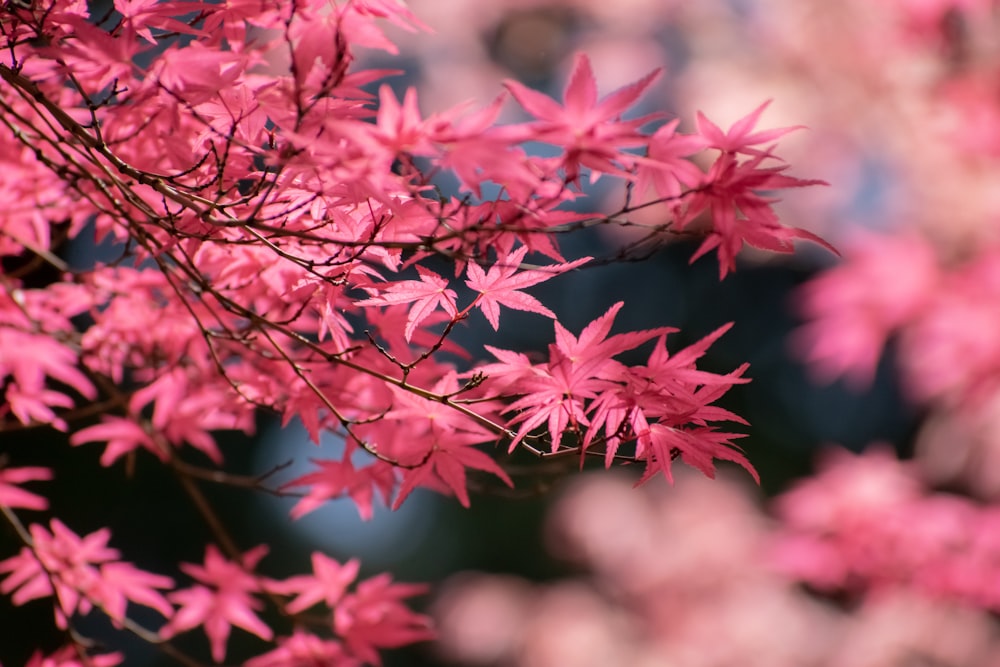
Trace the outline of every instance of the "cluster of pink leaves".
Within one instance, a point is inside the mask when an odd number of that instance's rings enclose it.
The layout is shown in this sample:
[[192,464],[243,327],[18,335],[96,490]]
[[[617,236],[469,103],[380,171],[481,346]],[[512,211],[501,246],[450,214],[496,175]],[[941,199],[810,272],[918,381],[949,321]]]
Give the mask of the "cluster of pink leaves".
[[[254,573],[268,549],[264,544],[249,551],[238,561],[227,560],[214,545],[208,545],[203,565],[182,563],[179,568],[196,583],[186,588],[177,587],[171,578],[141,570],[119,559],[120,553],[107,545],[111,533],[106,527],[81,538],[55,518],[48,529],[39,524],[31,524],[27,545],[16,555],[0,562],[0,593],[9,594],[15,606],[37,599],[53,598],[56,625],[67,629],[71,617],[99,608],[116,626],[141,634],[147,632],[128,618],[126,613],[129,602],[154,609],[168,620],[157,632],[162,641],[197,627],[202,627],[210,642],[213,661],[225,661],[227,640],[234,625],[267,641],[275,640],[274,631],[256,614],[265,607],[262,596],[270,595],[282,600],[285,613],[295,615],[325,606],[324,621],[338,640],[326,639],[298,626],[291,636],[277,638],[273,649],[246,663],[257,667],[301,664],[301,660],[322,660],[324,664],[348,667],[364,664],[379,664],[378,648],[391,648],[432,638],[428,618],[410,611],[401,600],[425,592],[422,585],[396,584],[385,574],[357,582],[360,564],[355,559],[342,564],[317,552],[312,555],[312,572],[277,581]],[[17,487],[14,483],[49,477],[44,468],[8,468],[0,471],[0,506],[45,509],[44,499]],[[69,646],[48,663],[69,667],[80,655]],[[117,664],[119,658],[107,654],[87,664]]]
[[[507,88],[537,121],[492,128],[501,100],[476,113],[456,108],[422,119],[412,90],[400,104],[384,84],[374,112],[360,86],[386,73],[348,70],[350,45],[389,47],[373,18],[412,21],[403,8],[357,1],[338,6],[324,2],[287,8],[222,9],[190,3],[118,3],[122,17],[109,32],[94,27],[81,3],[12,11],[7,38],[12,54],[4,76],[23,96],[10,95],[6,105],[25,120],[6,136],[13,143],[37,131],[35,155],[19,167],[35,180],[47,179],[58,209],[38,218],[45,205],[5,212],[5,237],[14,251],[48,252],[54,222],[68,221],[70,237],[91,217],[99,234],[129,243],[137,269],[99,266],[35,292],[19,289],[15,278],[5,278],[5,349],[33,349],[50,361],[29,366],[21,359],[4,359],[7,408],[18,421],[68,427],[53,410],[72,407],[72,397],[49,386],[56,379],[87,399],[97,395],[95,385],[77,366],[120,383],[126,376],[144,387],[129,397],[127,414],[75,433],[73,443],[106,442],[105,465],[137,447],[161,456],[186,442],[220,461],[210,431],[221,428],[250,429],[249,415],[261,404],[302,420],[312,433],[378,418],[360,439],[391,452],[394,408],[401,391],[457,408],[443,391],[420,390],[449,372],[433,353],[456,349],[445,337],[475,307],[498,329],[501,306],[556,316],[522,289],[579,266],[584,260],[563,262],[549,230],[591,218],[556,208],[575,197],[581,168],[631,179],[658,198],[676,199],[677,215],[670,229],[679,233],[700,213],[710,212],[711,228],[698,254],[718,246],[722,274],[731,269],[742,242],[789,252],[792,238],[808,234],[779,227],[763,192],[809,184],[783,175],[770,148],[757,148],[789,130],[752,131],[763,106],[725,133],[701,116],[695,136],[678,136],[673,122],[647,138],[639,130],[648,119],[621,120],[657,74],[599,100],[589,61],[580,55],[562,104],[511,81]],[[427,453],[452,436],[455,447],[511,432],[501,424],[476,418],[467,407],[391,459],[420,468]],[[478,194],[483,181],[502,183],[507,197],[474,205],[468,198],[427,198],[426,172],[451,169],[468,191]],[[452,258],[477,297],[462,309],[448,279],[418,264],[419,280],[403,279],[398,271],[432,254]],[[170,45],[144,69],[132,62],[150,40],[152,27],[197,36],[189,46]],[[529,139],[553,143],[563,151],[558,158],[535,158],[520,146]],[[701,147],[719,153],[706,174],[683,158]],[[521,262],[533,250],[560,262],[529,270]],[[596,362],[608,362],[620,349],[607,345],[586,351]],[[379,345],[357,336],[351,315],[363,318]],[[550,436],[557,448],[568,413],[551,421]],[[86,311],[95,322],[81,333],[68,320]],[[43,31],[48,47],[37,50],[32,32]],[[90,168],[107,170],[106,182],[91,177]],[[153,419],[145,425],[138,414],[152,407]],[[431,164],[421,172],[413,164],[419,157]],[[181,21],[197,9],[201,21]],[[166,416],[183,412],[183,426]],[[82,94],[109,102],[87,103]],[[291,63],[277,62],[290,49]],[[646,156],[628,151],[647,146]]]
[[[362,89],[394,72],[352,69],[354,48],[395,49],[378,22],[413,30],[420,22],[392,0],[203,3],[117,0],[107,17],[92,16],[83,0],[5,2],[1,14],[0,188],[19,204],[0,211],[0,254],[27,261],[26,268],[0,274],[0,365],[5,423],[72,431],[71,444],[103,443],[102,466],[145,453],[174,465],[183,447],[194,447],[219,466],[225,461],[212,433],[223,428],[250,431],[261,407],[302,422],[316,442],[324,429],[340,433],[347,444],[341,460],[316,460],[317,470],[285,485],[307,490],[292,514],[298,517],[328,500],[348,495],[370,517],[375,492],[398,505],[417,486],[449,493],[468,505],[467,469],[483,470],[511,483],[500,464],[476,446],[497,442],[551,454],[578,453],[645,463],[649,479],[678,457],[712,476],[716,458],[751,466],[716,422],[743,420],[711,403],[742,378],[745,367],[723,376],[696,369],[695,362],[726,327],[675,355],[666,351],[666,328],[610,336],[618,304],[575,337],[557,322],[546,362],[488,346],[496,362],[459,368],[449,359],[473,357],[447,337],[476,308],[496,331],[503,306],[555,319],[556,314],[524,290],[587,263],[562,257],[554,233],[618,220],[636,209],[667,201],[674,216],[649,232],[657,244],[679,235],[704,235],[695,257],[716,249],[722,277],[732,270],[742,244],[789,253],[796,238],[822,242],[807,232],[781,227],[771,208],[773,191],[815,184],[788,176],[772,144],[792,128],[757,131],[761,106],[725,132],[699,114],[693,135],[680,134],[674,121],[647,134],[652,117],[626,118],[659,71],[600,99],[588,57],[578,56],[561,103],[511,80],[505,87],[532,120],[496,126],[505,96],[478,110],[466,105],[423,116],[412,89],[400,101],[384,82],[375,97]],[[209,545],[204,564],[181,568],[199,583],[185,589],[118,559],[106,528],[81,538],[55,519],[23,530],[24,551],[4,561],[4,591],[20,603],[53,595],[59,624],[94,607],[127,626],[126,602],[152,607],[168,618],[162,638],[201,626],[211,639],[213,659],[221,661],[232,624],[268,640],[274,634],[256,615],[261,598],[323,590],[337,642],[298,630],[259,664],[284,665],[320,650],[334,664],[378,661],[375,649],[425,638],[424,622],[398,602],[417,591],[377,577],[344,594],[349,577],[318,556],[314,574],[274,584],[254,572],[264,550],[222,555]],[[585,176],[625,178],[639,198],[611,214],[570,213]],[[74,270],[56,255],[62,242],[78,237],[88,224],[122,254],[116,261]],[[0,505],[41,510],[45,502],[18,485],[52,476],[45,468],[0,470]],[[62,276],[44,287],[30,287],[26,279],[39,263],[57,268]],[[449,198],[436,193],[431,178],[445,171],[457,177],[462,192]],[[655,343],[646,364],[628,367],[614,358],[647,342]],[[81,426],[79,419],[98,397],[112,406],[95,425]],[[539,140],[559,149],[555,157],[532,156],[525,145]],[[436,257],[454,265],[453,279],[421,263]],[[473,296],[463,306],[454,287],[463,274]],[[502,188],[496,200],[482,198],[487,181]],[[354,465],[358,449],[370,454],[370,465]],[[549,264],[526,264],[528,253],[546,257]],[[286,610],[305,609],[300,596]]]
[[79,653],[71,645],[60,649],[48,655],[44,654],[40,651],[36,651],[25,665],[25,667],[113,667],[122,663],[124,657],[119,653],[115,653],[96,655],[91,654],[81,658]]
[[[615,315],[623,304],[619,302],[607,313],[590,324],[577,337],[555,322],[555,343],[549,346],[549,361],[533,365],[525,354],[486,347],[500,362],[479,369],[491,378],[489,385],[502,395],[523,396],[504,409],[515,414],[511,422],[519,426],[510,446],[511,451],[537,427],[544,424],[551,435],[550,453],[558,452],[562,438],[571,433],[582,441],[580,451],[583,455],[594,442],[603,439],[606,463],[609,467],[623,441],[636,440],[636,458],[647,461],[645,480],[661,471],[670,480],[670,464],[677,456],[712,477],[714,459],[737,461],[756,477],[755,471],[730,441],[741,434],[719,432],[710,423],[720,421],[746,422],[733,413],[710,404],[734,384],[747,381],[741,377],[746,365],[723,377],[696,369],[694,363],[729,326],[723,327],[693,345],[671,356],[666,350],[665,337],[672,329],[666,328],[608,336]],[[628,367],[612,358],[653,339],[657,341],[646,365]]]

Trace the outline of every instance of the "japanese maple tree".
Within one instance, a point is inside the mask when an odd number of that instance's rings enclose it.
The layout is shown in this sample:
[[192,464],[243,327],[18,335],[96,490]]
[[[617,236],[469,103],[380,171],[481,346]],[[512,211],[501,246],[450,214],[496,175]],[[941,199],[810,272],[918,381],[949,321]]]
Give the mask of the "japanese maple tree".
[[[773,143],[792,129],[757,130],[761,106],[724,132],[701,114],[689,136],[657,114],[635,117],[632,111],[659,71],[600,98],[589,58],[578,54],[561,102],[512,80],[505,89],[528,116],[523,122],[496,124],[507,96],[423,114],[413,88],[399,98],[384,81],[392,72],[357,66],[357,49],[396,50],[381,25],[421,30],[421,22],[396,0],[196,1],[117,0],[102,14],[82,0],[9,0],[0,7],[0,185],[6,203],[0,215],[0,383],[0,430],[57,428],[106,466],[128,474],[138,456],[169,468],[214,535],[201,563],[182,563],[169,576],[140,569],[118,550],[108,527],[81,536],[50,513],[44,487],[59,483],[59,471],[34,465],[0,468],[0,510],[23,544],[16,553],[0,554],[0,591],[18,605],[46,599],[70,646],[52,653],[51,664],[114,665],[126,656],[92,646],[75,627],[80,616],[99,614],[183,664],[204,664],[172,643],[180,633],[205,633],[211,661],[225,662],[233,627],[260,639],[258,656],[246,664],[265,666],[378,664],[380,650],[433,637],[428,620],[402,603],[424,589],[380,575],[358,582],[359,565],[313,554],[312,572],[274,579],[266,568],[267,545],[237,545],[199,488],[206,481],[300,495],[293,518],[347,496],[369,518],[376,495],[396,507],[417,487],[449,494],[468,506],[470,469],[514,483],[504,466],[506,453],[521,449],[546,457],[594,457],[607,465],[635,463],[669,479],[675,458],[713,476],[716,460],[735,461],[756,475],[726,425],[746,422],[713,402],[745,378],[746,365],[720,375],[695,366],[726,326],[684,350],[668,352],[669,328],[611,334],[621,302],[576,334],[529,288],[586,269],[592,258],[564,258],[557,235],[597,225],[643,225],[642,241],[623,250],[650,251],[680,236],[704,237],[696,256],[717,249],[721,276],[731,272],[742,244],[791,253],[794,239],[820,240],[809,232],[783,227],[771,207],[775,191],[818,183],[788,175]],[[233,476],[216,439],[219,430],[251,431],[260,412],[302,422],[314,441],[331,431],[346,443],[340,459],[314,459],[315,471],[289,480]],[[465,349],[451,335],[467,318],[482,317],[497,332],[510,308],[553,320],[553,341],[544,357],[499,348]],[[584,184],[603,178],[624,180],[629,195],[616,211],[588,211]],[[117,256],[82,267],[68,265],[60,254],[68,242],[84,238],[106,242]],[[672,215],[654,224],[632,222],[629,214],[664,203]],[[130,615],[136,605],[163,616],[160,627],[142,626]],[[621,356],[648,344],[647,363],[629,366]],[[260,614],[274,609],[285,623],[272,628]],[[446,173],[460,184],[449,194],[437,185]],[[538,141],[553,149],[543,158],[532,151]]]

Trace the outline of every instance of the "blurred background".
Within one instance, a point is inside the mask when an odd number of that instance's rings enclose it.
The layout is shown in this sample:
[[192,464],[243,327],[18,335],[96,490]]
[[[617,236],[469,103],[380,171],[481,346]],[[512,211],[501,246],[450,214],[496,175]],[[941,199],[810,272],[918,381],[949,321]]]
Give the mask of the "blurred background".
[[[395,514],[382,507],[365,523],[346,499],[289,524],[291,501],[220,491],[214,498],[246,547],[265,541],[278,546],[264,563],[275,577],[305,565],[317,548],[338,559],[361,558],[364,576],[390,570],[398,580],[430,582],[433,593],[419,602],[439,620],[442,642],[389,653],[387,665],[996,665],[992,568],[962,585],[935,569],[933,580],[886,576],[897,552],[936,554],[940,547],[1000,564],[1000,548],[981,545],[993,531],[982,520],[1000,486],[1000,420],[991,377],[1000,377],[998,281],[992,270],[1000,207],[1000,13],[994,0],[621,0],[611,3],[594,0],[411,0],[408,4],[433,34],[392,32],[401,55],[362,52],[363,65],[405,70],[391,82],[398,92],[416,85],[424,114],[470,99],[485,105],[511,77],[559,98],[575,51],[589,54],[604,95],[660,66],[666,72],[635,113],[665,112],[689,132],[698,109],[723,128],[771,99],[759,127],[805,126],[782,138],[777,153],[792,165],[789,174],[830,183],[790,193],[778,207],[784,225],[810,229],[843,250],[843,260],[810,246],[789,257],[745,251],[738,271],[720,283],[714,256],[689,264],[694,244],[678,243],[643,262],[612,263],[551,281],[534,291],[572,332],[624,299],[617,331],[668,325],[682,330],[668,340],[677,350],[731,320],[736,326],[711,349],[705,367],[723,373],[749,361],[752,383],[734,388],[722,403],[752,424],[742,446],[763,480],[758,489],[746,475],[727,467],[715,482],[681,474],[674,488],[659,479],[635,491],[629,470],[595,474],[524,459],[515,494],[481,479],[470,510],[434,494],[417,492]],[[96,517],[136,544],[114,543],[150,571],[166,571],[174,561],[199,561],[208,534],[191,508],[173,505],[174,483],[142,458],[129,484],[118,470],[97,469],[91,452],[52,446],[59,467],[80,471],[52,500],[54,512],[84,535]],[[292,461],[282,480],[305,473],[308,459],[340,446],[334,437],[316,449],[301,430],[262,420],[254,443],[226,434],[219,442],[236,471],[254,475]],[[475,356],[484,342],[507,349],[544,349],[552,337],[550,322],[511,311],[499,336],[475,321],[456,335]],[[13,610],[0,598],[1,656],[5,665],[22,664],[49,623],[49,608]],[[627,238],[622,231],[604,227],[564,238],[564,255],[610,257]],[[619,208],[624,192],[604,178],[590,192],[608,210]],[[139,643],[125,649],[135,664],[169,664]],[[942,517],[934,536],[913,528],[927,519],[929,497]],[[236,631],[231,656],[259,648],[256,639]],[[806,478],[827,492],[788,496]],[[802,519],[787,503],[793,496],[815,512]],[[797,538],[820,533],[844,537],[835,544]],[[961,509],[941,509],[944,491]],[[513,102],[505,107],[508,121],[520,118]],[[930,557],[906,565],[921,574]],[[202,651],[203,637],[184,640]]]

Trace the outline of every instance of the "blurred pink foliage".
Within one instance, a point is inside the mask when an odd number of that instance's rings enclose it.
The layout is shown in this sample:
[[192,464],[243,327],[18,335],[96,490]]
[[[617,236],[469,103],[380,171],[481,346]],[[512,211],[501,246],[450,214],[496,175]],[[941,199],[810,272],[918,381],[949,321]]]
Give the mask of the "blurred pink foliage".
[[636,491],[625,476],[586,477],[570,485],[550,513],[547,534],[552,552],[581,569],[578,577],[536,585],[511,577],[470,573],[454,578],[438,597],[435,608],[443,656],[460,664],[582,667],[612,664],[710,666],[734,665],[880,667],[936,664],[972,667],[1000,664],[1000,629],[991,614],[1000,598],[998,512],[957,497],[930,492],[912,466],[877,448],[870,454],[830,453],[819,475],[777,498],[774,517],[767,514],[747,483],[726,475],[713,482],[684,473],[673,488],[646,486]]
[[[837,230],[827,222],[823,232],[845,249],[843,262],[820,273],[798,295],[799,310],[806,322],[793,338],[793,346],[824,382],[843,377],[856,388],[866,388],[890,341],[903,392],[927,414],[916,440],[916,464],[928,479],[992,501],[1000,497],[1000,287],[1000,33],[1000,4],[994,0],[897,0],[879,3],[764,0],[755,4],[750,36],[739,44],[761,46],[756,78],[777,77],[800,104],[794,116],[811,127],[806,155],[788,154],[797,165],[814,154],[819,168],[812,170],[845,196],[854,182],[858,203],[865,203],[865,184],[875,175],[881,184],[875,199],[835,216],[838,207],[815,206],[819,218],[842,220]],[[699,76],[696,71],[710,67],[700,57],[692,70],[697,94],[721,87],[724,79]],[[840,175],[822,171],[821,164],[839,165]],[[803,192],[797,201],[807,206],[815,194]]]
[[865,600],[905,589],[934,600],[949,600],[990,611],[1000,610],[1000,506],[982,506],[958,495],[930,492],[912,462],[900,462],[886,449],[875,447],[862,457],[835,451],[822,463],[820,475],[802,482],[779,498],[775,510],[782,523],[774,558],[783,571],[818,588]]

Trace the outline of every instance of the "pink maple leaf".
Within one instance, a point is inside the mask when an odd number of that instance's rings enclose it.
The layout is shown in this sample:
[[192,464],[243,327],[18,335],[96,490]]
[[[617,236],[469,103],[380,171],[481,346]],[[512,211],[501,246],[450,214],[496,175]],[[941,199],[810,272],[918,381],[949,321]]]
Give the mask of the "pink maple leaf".
[[639,434],[636,457],[646,459],[647,467],[638,484],[644,483],[660,472],[672,483],[671,464],[678,455],[686,463],[698,469],[711,479],[715,476],[714,459],[734,461],[747,470],[759,484],[759,476],[740,449],[731,442],[733,439],[745,437],[745,434],[720,432],[711,427],[677,428],[661,423],[650,424],[649,430]]
[[106,547],[111,532],[105,528],[81,538],[56,519],[50,521],[51,533],[38,523],[29,526],[34,548],[23,547],[19,554],[0,562],[0,573],[7,572],[8,576],[0,586],[0,593],[9,594],[13,592],[12,600],[15,605],[22,605],[31,600],[56,595],[58,602],[55,610],[57,623],[61,628],[67,627],[67,618],[76,612],[87,613],[93,606],[92,601],[81,592],[97,590],[99,577],[95,564],[116,559],[119,551]]
[[706,175],[707,186],[695,192],[690,201],[686,219],[690,220],[701,211],[708,209],[711,215],[712,231],[690,259],[694,261],[711,250],[717,248],[720,271],[720,279],[735,268],[735,259],[745,242],[754,247],[781,253],[794,252],[794,239],[813,241],[838,255],[837,250],[820,237],[806,230],[782,226],[771,206],[777,200],[762,193],[778,189],[826,184],[822,181],[800,179],[781,174],[787,166],[761,167],[762,161],[772,157],[770,153],[760,152],[750,159],[739,161],[734,152],[724,152]]
[[646,193],[651,186],[658,197],[665,198],[678,198],[682,192],[682,186],[690,188],[700,184],[705,174],[688,157],[705,149],[709,142],[702,136],[677,134],[675,130],[680,120],[674,120],[658,129],[649,139],[646,159],[639,160],[635,190],[639,193]]
[[383,501],[387,502],[396,483],[392,467],[380,462],[361,468],[355,468],[348,454],[343,461],[314,459],[309,461],[320,469],[301,476],[282,485],[282,489],[290,487],[309,487],[308,493],[291,510],[291,518],[299,518],[317,509],[326,501],[348,495],[354,502],[362,519],[371,520],[373,513],[373,502],[375,489],[379,491]]
[[112,653],[96,655],[88,655],[81,657],[82,648],[77,644],[64,647],[46,656],[40,651],[35,651],[24,667],[113,667],[123,662],[124,658],[121,653]]
[[132,71],[135,65],[133,60],[143,49],[136,40],[136,33],[128,31],[119,36],[114,36],[78,17],[65,16],[68,24],[72,25],[74,39],[62,41],[53,49],[74,75],[99,90],[113,84],[114,80],[127,81],[132,80]]
[[417,90],[411,87],[407,89],[401,105],[392,90],[386,83],[379,88],[379,102],[376,123],[376,138],[395,153],[411,153],[415,155],[429,156],[437,153],[429,137],[429,125],[421,117],[417,101]]
[[343,564],[318,552],[313,552],[311,559],[313,570],[313,575],[298,575],[285,580],[268,584],[268,589],[284,595],[294,594],[298,596],[286,606],[286,610],[292,614],[303,612],[321,601],[332,610],[339,603],[350,585],[356,580],[360,569],[360,561],[352,559]]
[[560,446],[564,432],[570,427],[574,430],[589,423],[585,408],[585,401],[594,398],[606,383],[585,373],[575,372],[571,361],[555,349],[548,364],[538,372],[527,375],[512,384],[512,388],[524,395],[504,410],[516,413],[510,424],[521,424],[510,446],[510,452],[535,428],[545,424],[551,441],[551,451],[556,452]]
[[157,44],[156,40],[149,28],[153,28],[185,34],[200,35],[201,31],[190,27],[187,23],[180,21],[172,17],[185,12],[193,12],[201,10],[202,4],[195,2],[162,2],[158,0],[114,0],[115,9],[123,16],[123,24],[127,30],[133,32],[151,44]]
[[[203,451],[214,463],[222,463],[222,455],[211,432],[218,429],[239,429],[248,434],[252,432],[254,427],[251,410],[244,404],[232,400],[230,386],[225,381],[207,382],[197,373],[190,369],[174,368],[134,393],[129,403],[129,409],[137,415],[146,406],[153,404],[151,424],[170,444],[178,447],[184,443]],[[116,427],[127,433],[127,427],[120,423]],[[132,437],[119,432],[118,436],[123,438]],[[149,448],[141,439],[137,444]],[[107,450],[103,459],[111,458]],[[121,442],[120,447],[128,446],[126,442]],[[103,435],[113,434],[106,431]]]
[[90,442],[105,442],[107,446],[100,458],[101,465],[110,466],[119,458],[137,449],[142,448],[148,450],[165,463],[169,454],[156,444],[148,433],[138,424],[132,420],[120,417],[104,415],[101,423],[77,431],[70,438],[70,444],[76,446]]
[[727,132],[723,132],[719,127],[707,119],[702,112],[698,112],[696,118],[696,125],[699,133],[705,140],[708,146],[725,152],[740,153],[751,155],[762,155],[767,153],[751,146],[771,142],[803,126],[795,126],[752,132],[755,126],[763,112],[772,101],[768,100],[747,115],[734,123]]
[[7,594],[15,591],[12,600],[16,606],[31,600],[56,595],[56,619],[58,627],[65,628],[69,617],[78,612],[86,615],[95,605],[102,608],[117,625],[124,619],[127,600],[155,609],[169,618],[174,609],[155,588],[169,588],[174,584],[170,578],[140,570],[128,563],[118,561],[119,552],[106,546],[111,534],[106,527],[82,538],[54,518],[50,523],[51,533],[38,523],[30,526],[33,548],[24,547],[18,555],[0,562],[0,573],[8,571],[9,575],[0,586],[0,592]]
[[495,373],[500,375],[503,392],[521,395],[504,411],[517,413],[511,422],[520,426],[510,446],[512,451],[533,428],[546,424],[553,452],[558,451],[564,431],[570,427],[575,430],[588,423],[586,402],[595,398],[620,376],[623,365],[612,357],[673,330],[668,327],[609,336],[616,314],[624,304],[619,301],[603,315],[592,322],[576,337],[558,323],[554,322],[556,343],[549,346],[549,362],[536,366],[528,364],[525,356],[488,348],[501,362],[480,369],[487,374]]
[[[892,334],[921,320],[938,294],[946,293],[949,302],[954,296],[947,287],[934,244],[917,233],[908,232],[889,235],[862,234],[848,243],[845,262],[828,269],[801,288],[796,298],[807,324],[793,334],[792,349],[809,363],[818,380],[829,382],[843,374],[852,386],[863,387],[871,383],[884,346]],[[977,298],[982,300],[982,291],[977,287]]]
[[485,272],[477,263],[471,261],[467,266],[467,274],[470,278],[465,282],[470,288],[480,293],[476,300],[475,304],[483,313],[494,329],[498,331],[499,321],[499,308],[501,304],[513,309],[538,313],[555,320],[555,314],[534,297],[519,290],[541,283],[583,264],[592,258],[586,257],[570,262],[547,266],[541,269],[517,270],[529,249],[525,246],[500,259]]
[[194,41],[181,48],[175,44],[166,50],[154,63],[158,83],[189,104],[198,105],[214,99],[224,90],[231,90],[235,85],[247,66],[249,57],[246,53],[213,49],[198,41]]
[[470,502],[466,479],[466,469],[471,468],[485,471],[497,476],[511,488],[514,484],[507,474],[492,457],[472,446],[483,442],[485,436],[476,434],[452,432],[442,435],[433,441],[433,447],[422,464],[407,470],[404,475],[396,498],[393,503],[393,509],[397,509],[416,487],[422,485],[440,488],[440,482],[456,496],[463,507],[470,507]]
[[[695,364],[719,338],[732,328],[734,323],[730,322],[719,327],[709,334],[689,346],[671,354],[667,350],[664,339],[660,340],[651,353],[647,365],[641,369],[648,378],[666,385],[684,384],[689,385],[733,384],[750,382],[746,378],[734,378],[733,374],[721,375],[697,369]],[[746,366],[741,366],[739,371],[744,370]]]
[[564,147],[567,152],[563,160],[567,173],[567,180],[575,183],[578,179],[581,164],[598,172],[623,173],[618,163],[631,163],[632,157],[620,152],[622,148],[637,146],[645,142],[637,129],[653,118],[647,117],[625,121],[620,118],[632,106],[659,75],[661,70],[657,69],[635,82],[613,92],[598,101],[596,82],[589,59],[583,54],[577,54],[571,76],[564,92],[564,106],[547,96],[510,79],[503,83],[524,109],[538,120],[533,129],[532,138]]
[[343,644],[338,641],[320,638],[299,628],[289,637],[279,638],[275,649],[244,662],[244,667],[361,667],[364,663],[347,653]]
[[175,615],[160,631],[161,636],[166,639],[201,625],[210,641],[212,658],[217,662],[223,662],[226,652],[226,645],[232,626],[237,626],[265,640],[272,640],[273,632],[256,614],[263,606],[262,602],[251,595],[262,591],[262,580],[250,572],[269,550],[264,544],[244,553],[241,564],[225,559],[214,545],[207,545],[204,566],[187,563],[180,564],[182,571],[202,583],[170,594],[169,598],[180,605]]
[[9,411],[24,424],[29,424],[33,421],[50,424],[60,430],[67,431],[68,425],[53,412],[52,407],[71,407],[75,401],[67,394],[47,388],[47,377],[74,389],[81,395],[93,401],[98,394],[92,383],[78,368],[79,354],[59,341],[55,336],[24,332],[14,328],[4,327],[0,329],[0,384],[6,384],[5,401],[0,404],[0,416]]
[[[398,430],[407,432],[405,439],[398,439],[393,446],[393,456],[409,467],[405,471],[393,507],[398,508],[415,487],[422,486],[453,492],[463,506],[469,507],[470,501],[466,485],[466,467],[481,470],[497,476],[509,486],[513,486],[512,481],[494,459],[473,446],[492,440],[494,435],[469,417],[438,401],[431,400],[403,391],[396,391],[394,408],[384,415],[384,420],[391,420]],[[449,395],[459,390],[457,374],[452,371],[445,374],[430,390],[437,395]]]
[[481,183],[490,180],[502,184],[516,201],[525,201],[538,191],[541,183],[541,176],[528,159],[524,150],[516,145],[520,137],[507,128],[494,126],[506,96],[501,94],[487,107],[453,120],[450,124],[437,128],[434,137],[445,153],[435,160],[441,166],[452,170],[462,186],[482,198]]
[[0,468],[0,504],[12,508],[22,508],[34,510],[44,510],[48,508],[48,500],[38,495],[19,488],[19,485],[29,481],[52,480],[52,472],[49,468],[39,467],[20,467],[18,468]]
[[[355,305],[367,306],[378,305],[412,304],[404,331],[404,339],[409,342],[416,327],[439,307],[443,308],[452,318],[458,314],[455,291],[447,288],[448,281],[430,270],[417,266],[417,271],[421,280],[406,280],[394,282],[379,295],[359,301]],[[378,288],[366,288],[371,292],[376,292]]]
[[607,312],[586,326],[578,337],[574,336],[559,323],[555,321],[555,347],[559,350],[582,372],[595,376],[601,376],[608,367],[615,365],[611,358],[662,335],[675,331],[672,327],[663,327],[608,336],[617,314],[625,302],[618,301]]
[[174,583],[171,578],[141,570],[126,562],[108,562],[100,566],[101,597],[104,610],[119,628],[125,616],[127,601],[130,600],[138,604],[154,609],[167,618],[173,615],[173,608],[164,596],[154,589],[171,589]]
[[355,592],[345,596],[334,610],[334,631],[344,639],[350,651],[366,663],[377,665],[381,664],[376,648],[391,648],[435,638],[429,618],[413,612],[401,603],[402,599],[426,592],[426,586],[415,584],[395,584],[388,574],[381,574],[360,583]]
[[583,447],[589,446],[603,426],[605,438],[606,466],[610,466],[622,439],[634,438],[649,431],[652,423],[678,427],[690,424],[704,426],[711,421],[732,421],[746,423],[742,418],[728,411],[708,404],[721,396],[733,385],[750,381],[742,377],[747,364],[730,373],[721,375],[697,369],[694,364],[720,336],[732,326],[727,324],[690,346],[671,356],[666,350],[665,335],[661,337],[650,355],[648,365],[622,368],[618,379],[591,404],[593,414]]
[[[427,349],[439,343],[439,338],[430,327],[449,321],[451,316],[440,310],[433,311],[423,322],[424,326],[414,330],[411,338],[408,342],[404,336],[408,314],[405,305],[388,306],[380,311],[370,311],[366,313],[368,326],[384,341],[384,346],[398,359],[405,363],[419,353],[410,346]],[[470,354],[448,337],[441,345],[440,350],[469,360]]]

